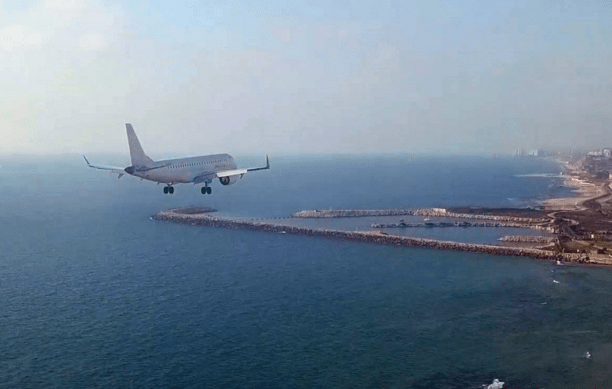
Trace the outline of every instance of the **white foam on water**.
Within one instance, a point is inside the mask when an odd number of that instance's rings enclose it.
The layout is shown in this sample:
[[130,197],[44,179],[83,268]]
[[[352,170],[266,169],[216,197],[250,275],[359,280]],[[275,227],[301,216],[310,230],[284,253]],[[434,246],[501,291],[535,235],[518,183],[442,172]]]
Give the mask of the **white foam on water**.
[[486,389],[502,389],[504,384],[505,383],[498,380],[499,379],[494,379],[492,383],[488,385],[484,385],[482,386]]

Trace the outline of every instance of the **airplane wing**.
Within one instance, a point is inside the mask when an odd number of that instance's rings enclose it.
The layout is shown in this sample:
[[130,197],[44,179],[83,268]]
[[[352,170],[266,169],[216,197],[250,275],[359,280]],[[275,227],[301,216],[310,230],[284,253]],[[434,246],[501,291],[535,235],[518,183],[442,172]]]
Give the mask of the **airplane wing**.
[[225,177],[235,176],[240,175],[240,177],[247,173],[247,169],[236,169],[234,170],[229,170],[213,173],[207,173],[194,177],[192,181],[194,185],[204,183],[210,184],[214,179]]
[[216,177],[219,178],[223,177],[236,176],[238,175],[242,176],[248,172],[253,171],[261,170],[270,169],[269,159],[267,155],[266,156],[266,166],[262,167],[253,168],[239,169],[230,170],[218,172],[216,173]]
[[193,181],[194,185],[201,183],[210,183],[214,179],[220,179],[226,177],[240,176],[241,179],[244,174],[250,171],[262,170],[270,168],[269,159],[266,154],[266,166],[262,167],[241,169],[236,169],[221,171],[212,173],[207,173],[194,177]]
[[194,185],[202,183],[208,183],[212,182],[213,179],[217,178],[216,174],[214,173],[206,173],[198,176],[194,177],[193,182]]
[[230,170],[218,172],[216,173],[216,177],[218,178],[222,177],[226,177],[238,175],[243,175],[247,173],[248,169],[237,169],[233,170]]
[[118,178],[120,178],[125,174],[125,170],[123,168],[117,167],[96,166],[91,164],[90,163],[84,154],[83,156],[88,166],[92,168],[96,168],[97,169],[110,171],[115,174],[118,174]]
[[262,167],[252,168],[245,169],[248,171],[252,171],[263,170],[270,169],[270,167],[268,155],[266,155],[266,166]]

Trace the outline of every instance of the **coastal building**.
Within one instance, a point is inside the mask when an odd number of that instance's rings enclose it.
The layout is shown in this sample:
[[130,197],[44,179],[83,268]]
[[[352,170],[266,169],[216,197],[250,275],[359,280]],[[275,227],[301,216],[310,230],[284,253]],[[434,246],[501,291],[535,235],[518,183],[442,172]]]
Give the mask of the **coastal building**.
[[533,157],[545,157],[547,154],[545,150],[539,149],[532,149],[527,151],[523,149],[517,149],[513,152],[513,156],[518,157],[526,157],[524,156]]
[[435,213],[442,214],[446,214],[447,212],[448,211],[444,208],[432,208],[432,211]]

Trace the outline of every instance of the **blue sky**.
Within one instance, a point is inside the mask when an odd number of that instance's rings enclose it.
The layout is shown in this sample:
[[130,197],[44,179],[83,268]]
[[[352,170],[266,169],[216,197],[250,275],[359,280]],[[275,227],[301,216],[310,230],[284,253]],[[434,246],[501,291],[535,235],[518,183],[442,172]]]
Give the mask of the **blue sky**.
[[502,1],[376,2],[354,1],[210,1],[158,2],[144,1],[45,0],[28,2],[0,2],[0,91],[6,104],[0,117],[1,153],[125,152],[124,122],[132,122],[149,154],[185,155],[218,152],[269,153],[496,153],[535,147],[566,148],[607,146],[612,123],[612,31],[608,28],[612,13],[609,1]]

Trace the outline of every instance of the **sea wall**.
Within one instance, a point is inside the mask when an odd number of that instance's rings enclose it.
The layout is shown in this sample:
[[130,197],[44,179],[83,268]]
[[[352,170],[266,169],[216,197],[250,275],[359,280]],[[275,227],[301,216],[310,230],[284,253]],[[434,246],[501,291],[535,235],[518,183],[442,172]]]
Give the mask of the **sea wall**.
[[499,241],[513,243],[552,243],[558,240],[553,236],[505,236],[498,239]]
[[180,214],[170,211],[161,211],[151,218],[157,220],[192,225],[236,229],[311,236],[316,236],[336,239],[401,246],[427,248],[497,255],[518,256],[549,260],[573,262],[588,262],[589,258],[578,254],[557,253],[531,248],[508,247],[478,244],[443,241],[431,239],[417,238],[390,235],[378,232],[348,231],[292,226],[251,220],[233,219],[209,216],[204,214],[194,215]]
[[389,216],[414,216],[443,217],[484,220],[510,222],[530,224],[546,222],[546,220],[511,216],[489,215],[478,214],[458,213],[450,212],[443,208],[420,208],[418,209],[399,209],[377,210],[305,210],[293,214],[292,217],[301,218],[333,218],[356,217]]
[[468,228],[472,227],[491,228],[525,228],[527,227],[523,224],[508,222],[471,222],[462,221],[458,222],[436,222],[414,223],[377,223],[369,225],[372,228],[438,228],[457,227]]

